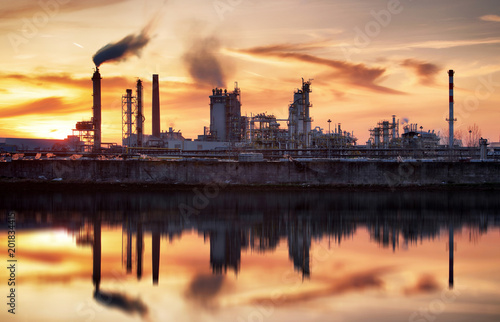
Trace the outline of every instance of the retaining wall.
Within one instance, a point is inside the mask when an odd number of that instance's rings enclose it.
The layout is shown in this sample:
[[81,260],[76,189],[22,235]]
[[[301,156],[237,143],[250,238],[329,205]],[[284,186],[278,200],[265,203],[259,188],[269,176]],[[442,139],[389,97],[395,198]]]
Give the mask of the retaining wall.
[[385,186],[404,185],[474,184],[500,183],[500,162],[392,162],[374,161],[360,162],[321,160],[317,161],[269,162],[186,161],[153,161],[131,160],[126,161],[110,160],[16,160],[16,161],[0,163],[0,177],[9,180],[60,180],[68,182],[119,182],[181,184],[197,184],[224,183],[244,185],[258,185],[262,184],[277,185],[300,185],[304,184],[319,185],[381,185]]

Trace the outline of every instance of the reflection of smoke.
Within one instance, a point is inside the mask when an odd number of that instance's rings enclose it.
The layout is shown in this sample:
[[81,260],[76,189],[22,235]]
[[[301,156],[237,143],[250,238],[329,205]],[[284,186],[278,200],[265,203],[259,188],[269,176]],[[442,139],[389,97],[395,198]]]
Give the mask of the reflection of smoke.
[[417,282],[414,286],[408,287],[403,290],[406,295],[412,295],[424,293],[431,293],[436,291],[440,289],[439,285],[436,280],[434,276],[426,274],[421,276],[420,276]]
[[134,299],[125,294],[116,293],[112,292],[104,292],[98,291],[94,293],[94,297],[96,301],[106,306],[110,307],[114,307],[123,310],[125,313],[130,314],[138,313],[143,318],[148,315],[148,308],[141,299],[138,298]]
[[217,303],[216,298],[222,287],[224,280],[224,276],[220,275],[212,276],[214,275],[198,275],[192,280],[185,293],[186,298],[192,301],[193,303],[206,309],[217,309]]
[[225,77],[220,63],[215,53],[220,49],[220,40],[213,36],[211,37],[193,39],[191,45],[184,54],[183,58],[185,63],[192,78],[198,82],[212,86],[225,87]]
[[147,45],[150,40],[149,30],[151,26],[151,21],[147,26],[143,28],[139,34],[137,35],[132,34],[125,37],[119,41],[115,43],[110,43],[106,45],[100,49],[94,54],[93,59],[94,64],[98,67],[103,63],[107,61],[117,61],[127,59],[129,56],[134,55],[139,56],[142,49]]

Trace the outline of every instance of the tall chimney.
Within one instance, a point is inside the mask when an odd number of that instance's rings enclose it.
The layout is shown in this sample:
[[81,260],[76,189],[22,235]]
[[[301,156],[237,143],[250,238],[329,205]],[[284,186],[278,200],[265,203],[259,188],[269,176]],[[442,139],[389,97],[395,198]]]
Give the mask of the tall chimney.
[[448,71],[449,79],[449,117],[447,120],[449,123],[449,148],[453,150],[454,140],[454,123],[457,119],[454,119],[454,91],[453,93],[454,84],[453,79],[454,73],[453,69]]
[[95,71],[92,78],[93,84],[93,115],[94,137],[94,152],[99,152],[101,148],[101,76],[97,67]]
[[143,89],[142,84],[142,82],[139,78],[137,81],[137,87],[136,91],[137,97],[137,111],[136,118],[137,140],[137,145],[138,147],[142,147],[143,137],[143,120],[144,122],[143,114],[142,89]]
[[160,131],[161,133],[160,124],[160,106],[159,91],[159,87],[158,74],[153,74],[152,95],[152,135],[155,137],[160,138]]

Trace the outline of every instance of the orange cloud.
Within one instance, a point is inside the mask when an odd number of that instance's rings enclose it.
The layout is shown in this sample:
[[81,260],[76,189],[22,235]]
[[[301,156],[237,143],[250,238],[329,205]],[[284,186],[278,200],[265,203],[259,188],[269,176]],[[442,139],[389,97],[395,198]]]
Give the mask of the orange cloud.
[[298,52],[309,49],[309,44],[304,45],[300,44],[296,45],[292,44],[277,44],[273,45],[255,47],[246,49],[232,50],[235,52],[256,56],[273,57],[283,59],[288,59],[325,66],[331,68],[336,71],[330,74],[330,79],[342,79],[351,86],[359,87],[376,92],[390,94],[404,94],[403,92],[376,84],[382,77],[386,70],[378,67],[369,67],[362,63],[356,64],[343,61],[323,58],[312,55]]
[[39,251],[23,250],[21,255],[24,259],[32,261],[43,262],[51,264],[60,264],[64,262],[74,261],[76,262],[85,263],[89,260],[82,258],[81,254],[75,254],[68,252],[63,253],[59,252]]
[[[8,81],[13,80],[37,86],[43,86],[45,87],[55,85],[60,86],[77,88],[92,91],[92,85],[91,76],[90,72],[88,78],[74,78],[68,74],[62,73],[64,74],[46,74],[33,76],[29,76],[21,74],[0,74],[0,78]],[[107,77],[103,76],[101,88],[110,89],[124,89],[129,87],[134,84],[134,80],[129,78],[113,76],[114,77]]]
[[496,15],[484,15],[479,18],[484,21],[495,22],[500,22],[500,16]]
[[46,114],[63,115],[85,111],[86,111],[90,108],[81,104],[71,104],[65,103],[61,97],[49,97],[47,98],[39,99],[26,103],[15,105],[11,107],[5,108],[0,109],[0,117],[2,118],[15,117],[34,114]]

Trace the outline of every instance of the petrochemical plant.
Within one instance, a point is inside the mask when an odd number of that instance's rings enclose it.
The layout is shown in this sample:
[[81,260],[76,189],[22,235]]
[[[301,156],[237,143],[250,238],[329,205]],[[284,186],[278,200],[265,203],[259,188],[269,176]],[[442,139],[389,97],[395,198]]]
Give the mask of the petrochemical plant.
[[[181,132],[171,129],[162,133],[160,123],[160,86],[158,74],[152,75],[152,134],[148,135],[144,133],[144,124],[145,120],[143,100],[144,94],[142,82],[139,78],[136,83],[135,95],[132,89],[127,89],[122,97],[122,144],[102,143],[101,114],[101,74],[97,66],[91,78],[93,86],[93,114],[91,120],[77,122],[71,136],[64,140],[65,146],[63,150],[67,152],[92,155],[119,154],[129,157],[137,156],[172,157],[199,157],[236,158],[245,154],[257,159],[322,158],[395,158],[401,157],[422,158],[438,158],[452,154],[459,157],[487,157],[487,140],[480,140],[481,149],[469,149],[461,147],[461,142],[453,138],[453,125],[456,120],[453,116],[453,70],[448,71],[450,83],[449,90],[449,145],[440,145],[440,136],[432,130],[424,131],[423,127],[404,120],[401,124],[394,114],[391,120],[383,120],[370,130],[370,137],[365,145],[357,145],[357,139],[352,132],[342,130],[340,123],[334,125],[326,131],[318,126],[313,128],[310,110],[311,80],[306,81],[302,79],[301,87],[294,91],[292,100],[288,107],[288,116],[285,118],[265,113],[242,115],[241,106],[241,90],[236,82],[233,90],[214,88],[209,96],[210,110],[210,125],[203,128],[203,133],[193,140],[184,138]],[[9,142],[0,142],[0,149],[5,150]],[[31,150],[28,143],[24,150]],[[40,151],[52,150],[41,147]],[[15,139],[11,139],[10,144],[15,144]]]
[[[132,89],[126,89],[126,94],[122,96],[122,145],[128,152],[153,153],[170,153],[174,150],[181,151],[205,151],[234,149],[255,150],[265,149],[286,150],[304,150],[322,148],[348,147],[356,145],[356,139],[353,134],[342,130],[340,124],[330,133],[324,133],[322,129],[318,127],[312,129],[312,119],[310,115],[310,104],[311,82],[302,80],[302,86],[294,92],[293,101],[289,106],[288,118],[278,118],[274,115],[264,113],[260,113],[250,116],[243,116],[241,112],[241,90],[236,82],[232,92],[225,89],[215,88],[209,97],[210,103],[210,125],[205,127],[203,133],[196,140],[185,139],[180,132],[174,132],[171,127],[168,132],[160,132],[160,112],[159,77],[155,73],[152,80],[152,135],[145,135],[143,131],[145,118],[143,114],[143,88],[141,79],[137,80],[135,96]],[[89,121],[78,122],[72,132],[78,143],[75,149],[80,152],[103,152],[101,137],[101,75],[97,67],[92,77],[93,87],[93,118]],[[286,122],[288,128],[284,130],[279,122]]]

